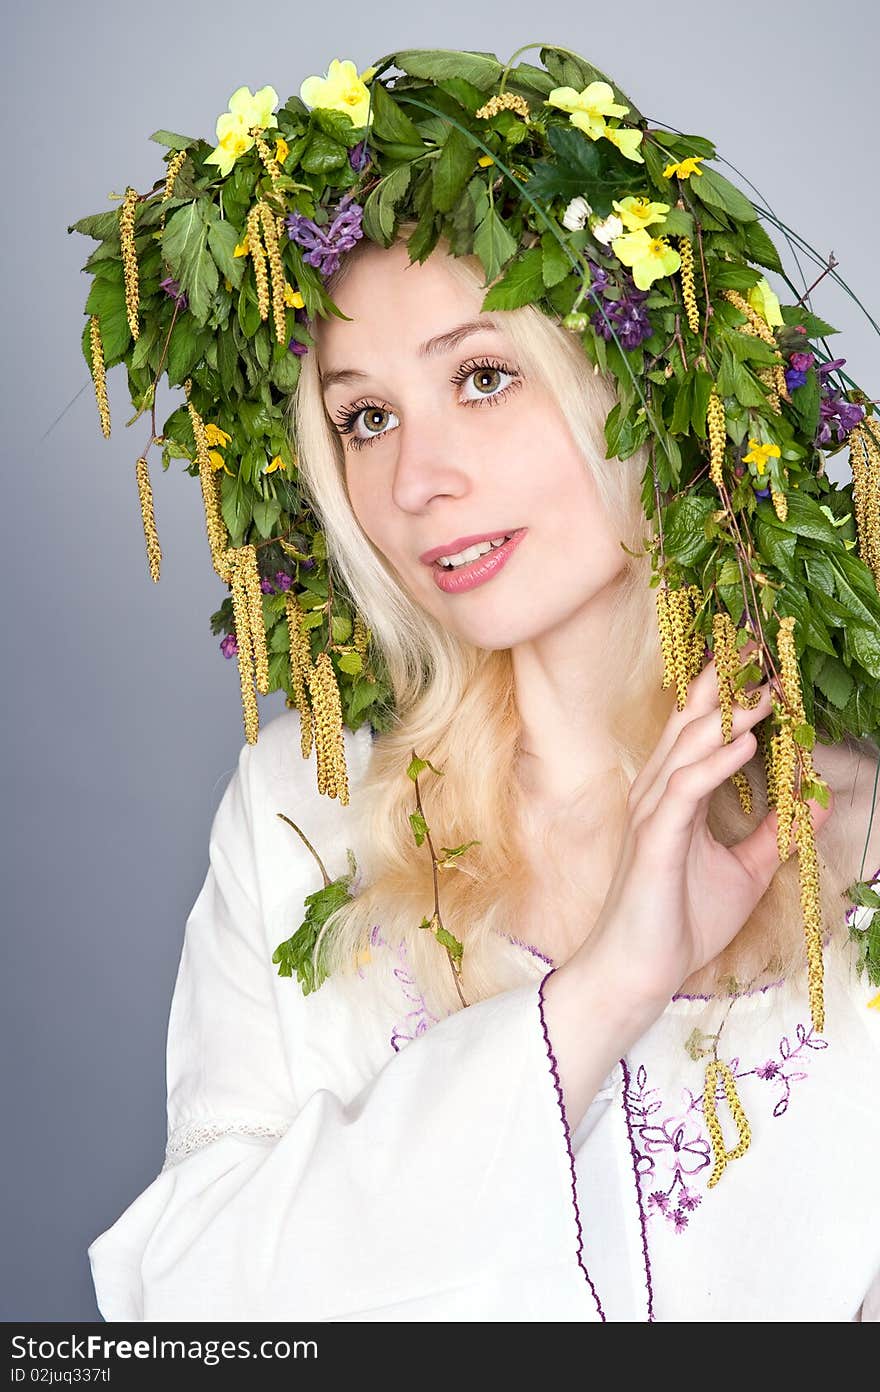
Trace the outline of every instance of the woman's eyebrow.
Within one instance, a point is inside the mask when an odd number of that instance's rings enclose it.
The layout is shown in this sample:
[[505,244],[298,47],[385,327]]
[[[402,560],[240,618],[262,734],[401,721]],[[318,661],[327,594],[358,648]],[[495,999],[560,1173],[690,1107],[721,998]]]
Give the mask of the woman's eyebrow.
[[[496,325],[490,318],[483,317],[466,322],[427,340],[419,346],[418,356],[424,358],[450,351],[459,345],[466,338],[479,332],[498,329]],[[347,383],[366,378],[369,374],[356,369],[338,369],[322,375],[322,389],[325,395],[330,386],[340,383]]]

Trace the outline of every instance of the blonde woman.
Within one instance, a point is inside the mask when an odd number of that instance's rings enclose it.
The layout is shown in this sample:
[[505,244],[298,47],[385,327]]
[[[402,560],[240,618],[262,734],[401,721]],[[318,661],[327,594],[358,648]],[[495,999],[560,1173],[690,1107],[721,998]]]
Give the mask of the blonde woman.
[[[481,315],[483,267],[440,242],[424,263],[408,263],[405,224],[389,249],[363,240],[326,285],[345,317],[319,321],[290,409],[301,479],[324,529],[328,552],[388,663],[398,716],[388,732],[344,731],[350,803],[320,797],[300,752],[300,711],[289,708],[244,749],[213,823],[209,875],[188,920],[168,1034],[168,1149],[161,1174],[88,1249],[100,1308],[108,1320],[844,1320],[880,1318],[880,1210],[871,1178],[880,1141],[876,1090],[880,1018],[853,966],[842,895],[858,876],[878,750],[867,742],[815,747],[815,766],[834,792],[828,808],[811,803],[822,871],[827,1027],[820,1036],[809,1023],[797,857],[778,863],[775,813],[764,803],[755,725],[771,710],[768,686],[752,711],[733,706],[733,743],[724,744],[712,663],[694,680],[683,712],[664,688],[639,490],[645,456],[606,460],[602,428],[613,391],[558,322],[534,307]],[[310,995],[272,966],[272,951],[302,920],[304,897],[344,870],[351,850],[358,865],[356,892],[329,916],[317,945],[329,977]],[[472,843],[440,872],[413,836],[412,750],[432,765],[419,784],[436,851]],[[443,926],[464,944],[460,983],[441,944],[423,926],[438,893]],[[731,775],[752,769],[755,810],[744,814]],[[869,870],[880,863],[880,824],[868,846]]]

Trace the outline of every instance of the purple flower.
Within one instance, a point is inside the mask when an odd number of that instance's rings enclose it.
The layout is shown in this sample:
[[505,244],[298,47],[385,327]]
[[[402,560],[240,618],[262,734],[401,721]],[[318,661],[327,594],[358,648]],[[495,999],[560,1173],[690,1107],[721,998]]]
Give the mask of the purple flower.
[[604,302],[605,315],[598,307],[590,318],[594,328],[608,342],[612,337],[612,327],[625,350],[632,351],[653,334],[653,328],[647,311],[642,304],[648,292],[632,287],[620,300]]
[[277,571],[274,578],[277,590],[284,592],[288,591],[291,587],[293,583],[292,577],[283,571]]
[[[288,345],[290,351],[299,356],[303,356],[308,353],[308,346],[299,342],[296,338],[291,338]],[[303,323],[308,327],[308,314],[305,308],[295,308],[295,322]]]
[[349,203],[354,195],[350,192],[339,201],[335,217],[327,227],[319,227],[313,220],[298,213],[291,213],[286,220],[289,238],[307,249],[304,258],[305,262],[317,268],[326,279],[337,270],[343,252],[350,250],[363,235],[362,224],[363,208],[357,202]]
[[770,487],[765,487],[767,488],[757,489],[754,490],[755,496],[762,498],[766,498],[770,496]]
[[372,162],[372,158],[368,152],[366,139],[364,139],[349,150],[348,156],[350,165],[355,171],[360,172],[369,166]]
[[186,309],[188,306],[188,298],[186,292],[181,292],[179,283],[170,276],[160,282],[160,287],[165,291],[167,295],[175,300],[175,306],[180,309]]
[[666,1212],[669,1202],[669,1198],[667,1194],[662,1191],[655,1191],[649,1195],[649,1202],[662,1212]]
[[598,291],[603,291],[610,283],[607,271],[591,260],[588,262],[591,275],[591,288]]
[[673,1225],[677,1233],[684,1231],[688,1224],[688,1218],[681,1208],[676,1208],[673,1212],[667,1215],[668,1219]]
[[756,1068],[756,1074],[763,1079],[770,1080],[776,1077],[780,1070],[780,1066],[777,1061],[771,1059]]
[[702,1200],[702,1196],[689,1188],[684,1187],[679,1197],[679,1206],[685,1210],[692,1211],[696,1209]]
[[843,399],[843,392],[839,389],[830,387],[826,380],[827,375],[847,362],[845,358],[839,358],[819,365],[816,370],[820,383],[821,396],[820,401],[820,420],[814,444],[828,444],[832,438],[832,425],[834,428],[838,443],[842,442],[853,428],[858,424],[865,414],[865,406],[850,403]]
[[785,379],[787,388],[790,392],[804,385],[807,379],[806,371],[795,369],[790,367],[785,369]]
[[260,589],[263,594],[274,594],[275,592],[273,584],[269,579],[264,577],[260,581]]
[[797,351],[790,354],[789,361],[792,368],[798,372],[806,372],[813,364],[815,358],[813,352],[803,351]]
[[238,646],[235,634],[229,634],[221,641],[220,648],[225,658],[230,659],[238,654]]

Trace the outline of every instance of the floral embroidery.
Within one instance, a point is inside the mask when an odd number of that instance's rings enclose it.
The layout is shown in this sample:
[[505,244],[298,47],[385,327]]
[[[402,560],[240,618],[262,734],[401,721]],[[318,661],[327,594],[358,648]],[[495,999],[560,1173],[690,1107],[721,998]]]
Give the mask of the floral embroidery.
[[[683,1109],[660,1117],[667,1110],[658,1088],[649,1086],[646,1067],[640,1064],[624,1095],[630,1112],[637,1149],[636,1169],[647,1220],[664,1218],[678,1235],[683,1232],[705,1196],[698,1189],[705,1186],[711,1161],[711,1146],[704,1128],[703,1095],[685,1087]],[[811,1076],[805,1069],[810,1050],[826,1050],[829,1042],[805,1025],[797,1023],[794,1044],[786,1034],[779,1039],[778,1057],[765,1059],[751,1069],[741,1068],[738,1056],[727,1061],[736,1080],[752,1075],[774,1089],[776,1097],[771,1113],[775,1119],[784,1115],[789,1106],[793,1084]],[[724,1089],[721,1081],[719,1101],[724,1099]]]
[[[405,943],[400,941],[397,954],[399,964],[393,968],[393,975],[400,983],[404,996],[414,1006],[406,1015],[403,1021],[392,1029],[389,1042],[395,1052],[399,1052],[401,1045],[425,1033],[439,1019],[427,1009],[423,992],[419,992],[413,975],[409,968]],[[382,934],[377,924],[371,930],[370,943],[371,947],[382,946],[390,946]]]

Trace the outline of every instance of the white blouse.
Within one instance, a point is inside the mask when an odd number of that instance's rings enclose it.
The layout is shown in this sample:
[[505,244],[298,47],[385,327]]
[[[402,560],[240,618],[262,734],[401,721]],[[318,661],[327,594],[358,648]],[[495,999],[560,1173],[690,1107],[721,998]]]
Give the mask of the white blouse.
[[[393,951],[375,925],[372,960],[349,979],[331,978],[308,997],[270,961],[275,948],[300,926],[306,896],[322,886],[315,859],[277,812],[283,811],[304,830],[332,878],[350,870],[346,849],[357,846],[358,781],[371,752],[371,727],[344,731],[350,804],[317,793],[314,760],[301,758],[299,711],[287,709],[263,726],[257,745],[244,744],[211,826],[208,873],[187,923],[167,1031],[167,1150],[161,1173],[87,1249],[99,1308],[105,1320],[532,1321],[880,1321],[880,1110],[877,1093],[880,1011],[867,1005],[878,993],[840,956],[826,950],[826,1030],[821,1037],[811,1027],[807,997],[783,984],[713,1004],[703,1037],[728,1016],[717,1048],[733,1072],[752,1135],[751,1147],[709,1188],[712,1154],[703,1114],[706,1039],[692,1034],[704,1002],[679,995],[611,1072],[572,1135],[543,1009],[543,983],[553,964],[529,945],[499,935],[499,951],[516,958],[522,983],[439,1020],[429,1013],[399,944]],[[719,1079],[718,1110],[728,1148],[737,1137]],[[377,990],[378,972],[392,973],[394,997]]]

